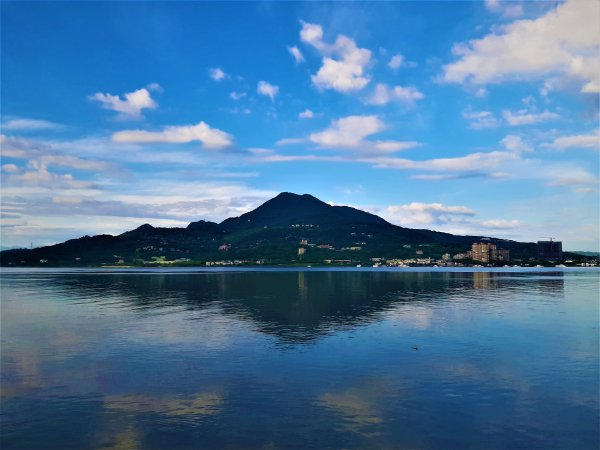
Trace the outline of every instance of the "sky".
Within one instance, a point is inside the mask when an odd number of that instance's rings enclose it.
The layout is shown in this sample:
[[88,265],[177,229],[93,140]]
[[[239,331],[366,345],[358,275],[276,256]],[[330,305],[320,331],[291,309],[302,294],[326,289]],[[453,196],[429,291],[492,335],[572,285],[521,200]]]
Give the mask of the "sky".
[[47,245],[86,235],[121,233],[143,224],[172,227],[203,219],[217,221],[249,211],[280,192],[309,193],[331,204],[353,206],[379,215],[396,225],[527,241],[555,238],[568,250],[599,251],[599,185],[600,1],[588,0],[522,2],[489,0],[478,2],[138,2],[1,2],[1,248]]

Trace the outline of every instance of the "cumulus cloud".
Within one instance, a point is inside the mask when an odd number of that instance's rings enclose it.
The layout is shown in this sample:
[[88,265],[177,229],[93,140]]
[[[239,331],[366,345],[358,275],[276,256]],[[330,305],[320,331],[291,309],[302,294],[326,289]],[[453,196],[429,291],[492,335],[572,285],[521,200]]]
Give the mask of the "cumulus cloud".
[[319,89],[331,89],[343,93],[355,92],[362,89],[370,82],[370,78],[365,74],[365,69],[370,62],[371,54],[370,50],[357,47],[355,41],[347,36],[339,35],[333,44],[323,42],[323,30],[320,25],[303,22],[300,34],[301,41],[317,49],[322,55],[322,65],[316,74],[311,76],[312,83]]
[[279,91],[279,87],[275,85],[273,85],[265,81],[259,81],[258,85],[257,86],[257,92],[262,95],[267,96],[274,102],[275,98]]
[[3,164],[1,167],[2,171],[8,173],[15,173],[19,171],[19,167],[14,164]]
[[303,55],[297,46],[289,46],[288,49],[289,53],[293,56],[294,59],[297,64],[305,61],[305,59]]
[[585,134],[557,137],[552,143],[545,145],[548,147],[560,150],[564,150],[570,148],[582,148],[600,151],[600,131],[598,131],[594,134]]
[[171,143],[182,144],[197,141],[202,143],[203,147],[210,149],[220,149],[230,147],[233,143],[232,138],[228,133],[211,127],[203,121],[196,125],[178,126],[170,126],[164,127],[162,131],[130,130],[121,131],[113,134],[111,139],[115,142],[126,143]]
[[150,91],[163,92],[164,90],[159,84],[154,82],[155,83],[150,83],[147,85],[147,89]]
[[110,94],[101,93],[97,93],[89,97],[90,100],[100,103],[102,108],[118,112],[117,118],[124,120],[136,120],[142,118],[142,110],[147,109],[155,109],[159,106],[152,98],[147,88],[143,88],[132,92],[124,94],[124,100],[118,96]]
[[489,0],[485,0],[485,4],[487,9],[492,12],[501,14],[503,17],[512,18],[519,17],[523,15],[523,9],[522,5],[516,3],[511,1]]
[[23,131],[46,130],[54,130],[58,129],[63,128],[63,125],[53,122],[44,120],[23,118],[13,118],[6,121],[1,124],[1,129],[8,131]]
[[423,99],[424,95],[414,87],[404,87],[400,86],[390,87],[382,83],[376,84],[376,86],[372,95],[366,99],[366,103],[374,105],[384,105],[392,101],[396,101],[411,105],[417,101]]
[[381,215],[390,222],[401,226],[413,228],[424,228],[460,234],[486,234],[493,230],[504,231],[519,227],[521,223],[517,220],[493,219],[484,220],[478,219],[476,211],[466,206],[451,206],[440,203],[427,203],[413,202],[405,205],[390,205],[380,211]]
[[383,121],[374,115],[360,116],[356,116],[349,116],[333,121],[328,128],[320,132],[313,133],[309,136],[309,140],[323,148],[342,149],[346,149],[364,151],[373,151],[389,153],[414,147],[420,144],[413,142],[389,141],[372,141],[364,139],[371,135],[384,131],[386,127]]
[[403,65],[404,61],[404,57],[400,54],[396,54],[391,57],[387,64],[389,68],[395,70],[399,68]]
[[582,93],[600,93],[600,29],[597,23],[597,18],[600,14],[600,3],[593,1],[568,0],[538,19],[530,20],[519,20],[497,29],[483,38],[472,40],[465,44],[454,45],[453,52],[458,59],[454,62],[445,65],[442,80],[453,83],[471,82],[477,84],[495,83],[510,80],[529,81],[557,75],[578,81]]
[[309,109],[307,109],[300,113],[298,117],[301,119],[309,119],[314,117],[314,112]]
[[222,69],[218,68],[210,68],[209,71],[209,77],[216,81],[220,81],[228,77],[228,76]]
[[510,151],[515,152],[529,152],[534,151],[532,147],[524,142],[520,136],[516,135],[508,135],[502,139],[501,143],[503,147]]
[[469,217],[475,216],[475,212],[471,209],[464,206],[446,206],[440,203],[424,203],[414,202],[409,204],[397,206],[393,205],[386,207],[386,216],[395,218],[397,223],[405,226],[410,224],[412,226],[421,224],[422,225],[451,221],[454,216]]

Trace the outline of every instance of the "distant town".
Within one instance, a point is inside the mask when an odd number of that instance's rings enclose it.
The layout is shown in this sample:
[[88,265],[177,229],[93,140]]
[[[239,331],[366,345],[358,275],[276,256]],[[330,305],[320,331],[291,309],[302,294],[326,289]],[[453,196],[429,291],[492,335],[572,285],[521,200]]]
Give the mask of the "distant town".
[[[390,258],[376,257],[368,259],[372,267],[405,267],[426,266],[449,267],[485,267],[510,266],[511,259],[509,250],[500,248],[485,238],[478,242],[474,242],[470,250],[452,255],[448,253],[443,254],[441,259],[425,256],[425,250],[420,246],[416,246],[414,258]],[[551,240],[537,242],[537,257],[525,262],[521,261],[516,266],[573,266],[594,267],[599,265],[598,259],[582,262],[563,258],[562,242]],[[316,248],[334,251],[337,250],[332,245],[311,243],[306,239],[301,239],[297,250],[298,260],[294,261],[299,266],[302,262],[302,258],[310,248]],[[204,265],[211,266],[262,265],[270,263],[265,258],[253,261],[243,260],[229,260],[207,261]],[[357,257],[356,259],[322,259],[322,265],[354,266],[362,267],[364,263]],[[350,247],[342,247],[341,251],[361,251],[362,247],[358,245]],[[160,261],[169,264],[191,261],[183,259],[172,261]],[[224,244],[219,247],[219,251],[228,251],[231,246]],[[402,247],[408,249],[413,248],[413,245],[407,244]]]

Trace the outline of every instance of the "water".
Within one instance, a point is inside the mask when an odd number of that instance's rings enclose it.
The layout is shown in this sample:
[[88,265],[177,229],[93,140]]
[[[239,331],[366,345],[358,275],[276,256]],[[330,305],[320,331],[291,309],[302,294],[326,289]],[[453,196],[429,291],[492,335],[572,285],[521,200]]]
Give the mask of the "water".
[[4,270],[1,276],[1,447],[37,449],[180,448],[598,448],[599,444],[599,274],[598,270],[526,271],[487,271],[314,270],[114,271]]

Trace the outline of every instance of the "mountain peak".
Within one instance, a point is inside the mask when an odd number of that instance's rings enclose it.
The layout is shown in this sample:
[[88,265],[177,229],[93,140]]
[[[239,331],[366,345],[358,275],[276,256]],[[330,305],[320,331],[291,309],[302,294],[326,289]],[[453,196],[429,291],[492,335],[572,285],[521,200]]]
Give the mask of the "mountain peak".
[[136,230],[137,231],[145,232],[146,231],[151,231],[155,229],[153,226],[147,223],[138,227]]
[[313,201],[316,200],[320,202],[322,201],[312,195],[308,194],[298,194],[290,192],[282,192],[270,200],[287,200],[285,201],[294,200],[309,200]]
[[230,218],[220,223],[225,230],[237,230],[245,228],[272,227],[284,227],[296,224],[329,225],[346,223],[368,223],[372,224],[389,225],[386,221],[376,216],[350,207],[332,206],[309,194],[298,194],[287,192],[282,192],[275,197],[265,202],[254,210],[235,218]]

